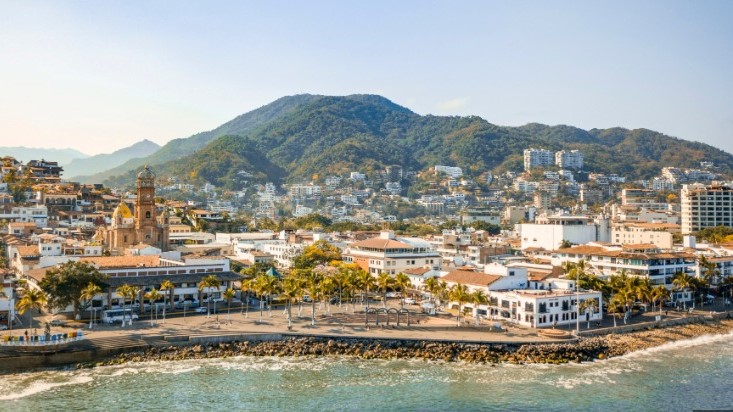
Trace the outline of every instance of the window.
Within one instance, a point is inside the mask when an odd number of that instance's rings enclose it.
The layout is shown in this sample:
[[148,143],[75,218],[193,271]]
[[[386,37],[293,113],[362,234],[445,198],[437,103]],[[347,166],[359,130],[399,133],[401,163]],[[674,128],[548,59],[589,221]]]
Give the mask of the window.
[[151,214],[150,211],[146,211],[145,216],[146,219],[150,219],[151,218]]

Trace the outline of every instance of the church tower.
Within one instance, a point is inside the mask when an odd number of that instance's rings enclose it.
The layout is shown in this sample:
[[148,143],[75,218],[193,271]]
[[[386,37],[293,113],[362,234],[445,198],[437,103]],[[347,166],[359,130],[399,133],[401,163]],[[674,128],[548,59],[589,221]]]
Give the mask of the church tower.
[[155,175],[150,169],[148,165],[137,175],[137,197],[135,203],[135,229],[151,229],[157,227],[155,197]]

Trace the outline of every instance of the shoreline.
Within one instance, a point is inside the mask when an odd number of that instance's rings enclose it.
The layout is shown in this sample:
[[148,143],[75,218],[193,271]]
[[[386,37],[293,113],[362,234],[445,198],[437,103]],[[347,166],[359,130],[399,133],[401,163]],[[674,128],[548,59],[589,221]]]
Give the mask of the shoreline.
[[77,369],[141,362],[223,358],[239,356],[310,357],[335,356],[369,360],[420,359],[430,361],[461,362],[488,364],[508,363],[513,364],[559,364],[589,362],[616,357],[663,345],[670,342],[685,340],[706,335],[721,335],[733,331],[733,320],[706,320],[694,323],[618,334],[582,337],[577,341],[561,343],[491,343],[396,339],[392,338],[283,336],[275,340],[235,340],[222,342],[173,344],[128,352],[113,356],[76,364]]

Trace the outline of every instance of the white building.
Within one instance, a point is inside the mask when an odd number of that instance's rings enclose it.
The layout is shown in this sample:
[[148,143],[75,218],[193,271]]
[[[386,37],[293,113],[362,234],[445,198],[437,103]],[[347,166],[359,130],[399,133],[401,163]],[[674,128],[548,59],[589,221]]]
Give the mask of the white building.
[[555,164],[559,167],[565,169],[577,169],[579,170],[583,168],[584,157],[581,151],[575,150],[567,151],[563,150],[555,153]]
[[563,241],[567,241],[573,244],[584,244],[597,241],[608,242],[611,234],[610,221],[602,215],[594,222],[592,218],[580,216],[559,215],[561,216],[542,217],[538,218],[536,223],[528,223],[518,224],[517,229],[521,242],[521,249],[534,248],[543,248],[547,250],[554,250],[559,248]]
[[440,173],[438,172],[444,173],[449,176],[455,178],[461,177],[463,174],[462,170],[460,167],[456,167],[440,165],[436,165],[435,164],[434,169],[436,173]]
[[537,149],[531,148],[524,150],[524,170],[529,172],[532,168],[543,167],[548,167],[553,165],[553,155],[551,151],[543,149]]
[[374,275],[381,273],[397,274],[409,269],[440,266],[440,255],[431,248],[429,243],[421,239],[415,238],[397,238],[392,231],[382,231],[379,237],[353,243],[348,246],[342,254],[345,261],[351,263],[355,263],[363,269]]
[[722,185],[712,185],[708,186],[700,184],[691,184],[689,185],[683,185],[681,192],[681,230],[682,234],[689,234],[705,228],[719,226],[733,227],[733,190],[731,187]]

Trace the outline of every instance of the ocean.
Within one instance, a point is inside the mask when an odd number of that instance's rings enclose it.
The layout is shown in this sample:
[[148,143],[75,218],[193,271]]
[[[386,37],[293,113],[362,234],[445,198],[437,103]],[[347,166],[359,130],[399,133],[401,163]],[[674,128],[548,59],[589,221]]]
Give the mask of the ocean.
[[394,361],[323,357],[317,358],[242,357],[171,362],[147,362],[80,370],[50,370],[0,376],[0,400],[5,411],[94,411],[153,411],[157,410],[194,411],[256,410],[371,411],[471,411],[475,410],[520,411],[677,411],[697,409],[733,409],[733,334],[706,336],[672,343],[620,357],[590,363],[559,365],[490,365],[402,360]]

